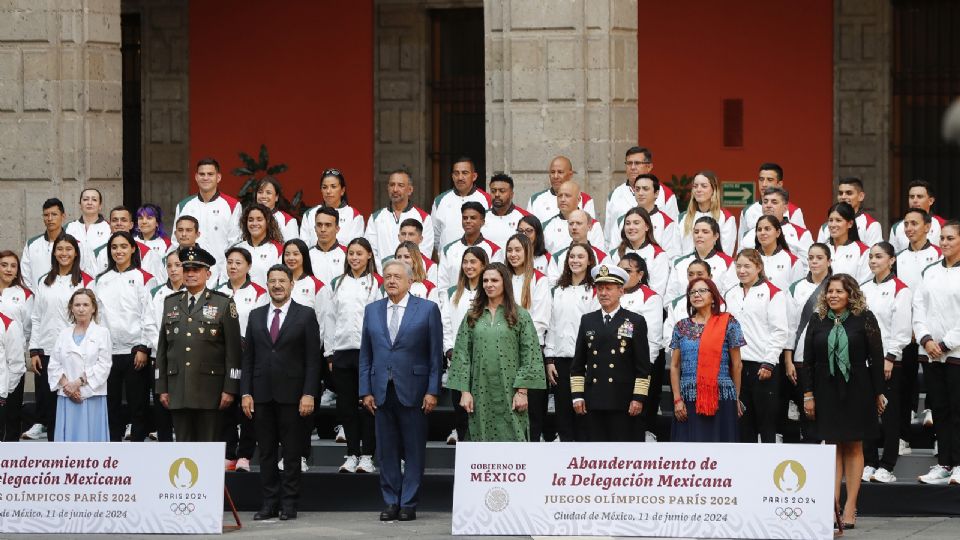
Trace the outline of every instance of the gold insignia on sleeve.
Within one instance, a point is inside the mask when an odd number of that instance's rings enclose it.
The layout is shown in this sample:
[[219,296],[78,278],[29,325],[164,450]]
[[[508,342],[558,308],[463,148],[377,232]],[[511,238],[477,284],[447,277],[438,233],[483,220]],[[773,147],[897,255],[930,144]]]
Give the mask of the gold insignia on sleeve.
[[236,319],[238,318],[238,314],[237,310],[236,305],[234,302],[230,302],[230,314],[231,318]]
[[585,382],[585,376],[571,376],[571,392],[575,393],[580,392],[580,393],[584,392]]
[[638,395],[646,396],[648,394],[650,382],[649,377],[644,378],[635,378],[635,385],[633,390],[633,394]]

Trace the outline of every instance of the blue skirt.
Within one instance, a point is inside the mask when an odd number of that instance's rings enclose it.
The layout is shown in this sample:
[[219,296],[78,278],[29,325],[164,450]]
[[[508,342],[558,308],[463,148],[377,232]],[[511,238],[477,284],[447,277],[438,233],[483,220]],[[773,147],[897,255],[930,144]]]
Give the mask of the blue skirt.
[[694,401],[685,401],[688,416],[686,422],[680,422],[674,419],[672,423],[671,442],[739,442],[739,428],[736,401],[732,400],[719,400],[718,409],[714,416],[699,415],[695,412],[696,406]]
[[110,442],[108,421],[107,396],[94,396],[84,400],[79,404],[73,402],[67,397],[58,395],[54,438],[54,442]]

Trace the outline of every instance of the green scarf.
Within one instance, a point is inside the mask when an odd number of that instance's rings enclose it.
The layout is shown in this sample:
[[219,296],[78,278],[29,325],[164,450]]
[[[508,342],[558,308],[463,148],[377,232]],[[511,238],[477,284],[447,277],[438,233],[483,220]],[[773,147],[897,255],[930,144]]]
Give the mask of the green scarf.
[[842,323],[850,316],[850,310],[844,310],[840,315],[836,315],[833,311],[828,309],[827,314],[828,318],[834,321],[834,324],[828,335],[827,350],[829,370],[832,377],[835,375],[835,368],[839,368],[841,374],[845,383],[849,381],[850,366],[848,336]]

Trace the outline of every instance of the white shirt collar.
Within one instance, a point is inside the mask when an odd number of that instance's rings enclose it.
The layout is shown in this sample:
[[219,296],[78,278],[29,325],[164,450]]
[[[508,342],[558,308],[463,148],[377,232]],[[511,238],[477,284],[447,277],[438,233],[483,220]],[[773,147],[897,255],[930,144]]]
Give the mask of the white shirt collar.
[[408,291],[398,303],[394,303],[389,297],[387,298],[388,302],[388,308],[394,306],[398,306],[402,309],[406,308],[410,297],[410,293]]
[[601,311],[603,312],[604,316],[610,316],[611,319],[615,317],[621,308],[619,305],[613,311],[608,313],[608,312],[601,307]]
[[270,304],[270,313],[275,313],[276,308],[281,310],[281,315],[284,316],[286,315],[289,309],[291,303],[291,299],[289,298],[283,305],[278,308],[271,300]]

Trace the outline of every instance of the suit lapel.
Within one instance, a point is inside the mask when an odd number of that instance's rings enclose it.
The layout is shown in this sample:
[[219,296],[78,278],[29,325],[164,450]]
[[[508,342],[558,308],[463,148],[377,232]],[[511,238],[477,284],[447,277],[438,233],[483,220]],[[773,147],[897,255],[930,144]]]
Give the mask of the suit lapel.
[[404,334],[404,330],[411,324],[412,319],[416,312],[419,306],[419,302],[415,302],[415,298],[411,295],[408,299],[408,303],[404,311],[403,315],[394,344],[398,343]]
[[288,327],[292,325],[299,310],[295,306],[295,302],[291,301],[289,306],[288,311],[281,324],[278,336],[277,343],[281,341]]
[[392,304],[389,298],[383,299],[384,305],[384,309],[377,309],[377,315],[385,341],[388,345],[393,346],[389,336],[388,319],[388,313]]

